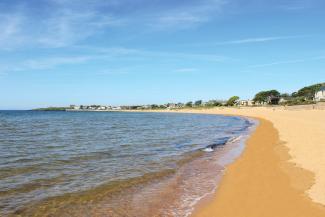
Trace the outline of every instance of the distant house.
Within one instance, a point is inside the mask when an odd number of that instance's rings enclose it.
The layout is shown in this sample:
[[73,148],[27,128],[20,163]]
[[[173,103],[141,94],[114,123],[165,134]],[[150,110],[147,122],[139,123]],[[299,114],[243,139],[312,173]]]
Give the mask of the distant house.
[[177,103],[176,106],[176,108],[181,108],[185,107],[185,104],[183,103]]
[[267,97],[267,104],[275,105],[279,104],[280,98],[281,97],[271,95]]
[[325,86],[321,87],[318,91],[316,91],[314,99],[316,100],[314,101],[320,101],[325,100]]
[[238,105],[241,106],[252,106],[254,104],[252,100],[240,100],[239,102],[238,100]]
[[247,100],[247,104],[248,106],[252,106],[256,103],[252,100]]
[[267,102],[259,101],[254,101],[254,105],[257,106],[262,106],[267,104]]
[[174,103],[168,103],[167,105],[167,109],[173,109],[177,108],[177,105]]
[[288,102],[287,98],[281,97],[279,100],[280,105],[281,104],[285,104],[284,103]]
[[97,109],[100,110],[106,110],[108,108],[105,106],[101,106]]
[[80,108],[80,106],[74,105],[70,105],[69,109],[79,110]]
[[240,102],[239,100],[237,104],[240,106],[248,106],[248,101],[246,100],[240,100]]

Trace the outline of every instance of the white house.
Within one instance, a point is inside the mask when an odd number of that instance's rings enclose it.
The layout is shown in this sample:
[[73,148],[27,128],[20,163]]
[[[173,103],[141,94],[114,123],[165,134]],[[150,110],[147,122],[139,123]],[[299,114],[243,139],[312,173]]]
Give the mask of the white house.
[[287,98],[281,97],[279,101],[279,104],[282,104],[287,102],[289,100],[285,99]]
[[108,108],[105,106],[101,106],[97,109],[102,110],[106,110]]
[[236,103],[240,106],[248,106],[248,101],[246,100],[241,100]]
[[70,105],[70,109],[79,110],[80,108],[80,106],[74,105]]
[[325,100],[325,86],[321,87],[315,94],[315,101],[318,101]]
[[254,104],[252,100],[240,100],[238,103],[239,106],[252,106]]

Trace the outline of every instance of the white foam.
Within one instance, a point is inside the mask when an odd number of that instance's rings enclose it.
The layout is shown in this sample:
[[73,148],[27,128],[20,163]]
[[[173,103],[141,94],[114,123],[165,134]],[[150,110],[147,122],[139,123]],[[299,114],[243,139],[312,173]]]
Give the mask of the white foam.
[[213,152],[214,150],[210,147],[203,149],[203,151],[208,152]]
[[236,136],[238,137],[234,137],[228,140],[227,143],[233,143],[241,140],[242,136]]

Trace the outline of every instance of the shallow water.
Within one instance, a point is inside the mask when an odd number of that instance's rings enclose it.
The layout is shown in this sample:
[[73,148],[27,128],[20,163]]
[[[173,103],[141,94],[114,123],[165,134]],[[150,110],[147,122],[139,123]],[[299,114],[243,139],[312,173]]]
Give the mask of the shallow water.
[[[241,152],[243,139],[248,135],[251,122],[243,118],[212,115],[159,113],[83,112],[50,112],[28,111],[0,111],[0,215],[19,214],[27,216],[185,216],[190,213],[198,199],[214,190],[226,164]],[[240,136],[242,138],[232,142],[231,140]]]

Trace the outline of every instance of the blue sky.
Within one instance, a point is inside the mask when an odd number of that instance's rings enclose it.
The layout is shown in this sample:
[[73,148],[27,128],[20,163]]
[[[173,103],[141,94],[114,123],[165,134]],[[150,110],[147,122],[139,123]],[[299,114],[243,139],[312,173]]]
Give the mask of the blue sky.
[[244,99],[251,98],[258,91],[268,89],[277,89],[282,92],[292,92],[306,85],[325,81],[325,12],[325,2],[321,0],[196,0],[73,0],[1,0],[0,5],[0,109],[23,109],[50,106],[62,106],[72,104],[109,104],[113,105],[132,104],[146,104],[172,102],[183,102],[200,99],[225,99],[233,95],[237,95]]

